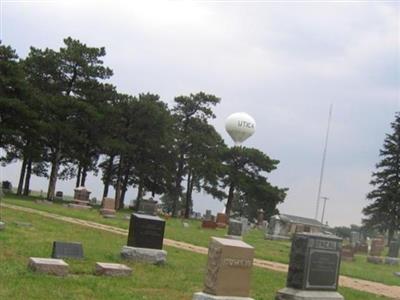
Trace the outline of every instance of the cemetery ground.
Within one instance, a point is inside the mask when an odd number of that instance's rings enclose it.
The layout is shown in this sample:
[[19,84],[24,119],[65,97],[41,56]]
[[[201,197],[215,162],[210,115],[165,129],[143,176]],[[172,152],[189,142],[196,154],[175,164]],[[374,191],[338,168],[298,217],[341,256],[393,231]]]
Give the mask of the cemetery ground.
[[[202,290],[207,256],[171,247],[165,247],[168,252],[168,260],[165,266],[158,266],[127,262],[120,259],[119,253],[122,246],[126,244],[126,237],[102,231],[47,218],[37,215],[6,208],[2,208],[2,217],[8,226],[0,235],[0,299],[156,299],[191,299],[193,293]],[[28,257],[50,257],[53,240],[76,241],[82,242],[85,256],[84,260],[64,259],[70,266],[70,275],[63,277],[56,277],[34,273],[27,268]],[[276,291],[285,286],[286,274],[253,267],[252,278],[251,296],[256,299],[273,299]],[[133,275],[128,277],[100,277],[94,275],[94,266],[96,262],[111,262],[128,264],[133,270]],[[339,289],[346,299],[386,299],[386,298],[346,288]],[[21,226],[18,222],[22,222],[26,226]]]
[[[59,215],[72,217],[96,222],[121,228],[127,230],[129,222],[123,218],[130,213],[129,209],[118,213],[116,219],[105,219],[100,215],[96,209],[88,210],[76,210],[66,208],[59,204],[38,204],[31,198],[20,199],[14,196],[8,196],[2,201],[10,204],[28,207],[38,210],[45,211]],[[208,246],[210,236],[223,236],[227,233],[225,229],[211,230],[200,229],[200,222],[193,220],[183,220],[191,225],[187,228],[184,227],[181,219],[168,219],[166,229],[166,238],[184,242],[204,247]],[[390,285],[400,286],[400,279],[393,276],[393,271],[398,271],[396,267],[384,265],[374,265],[366,263],[366,257],[359,255],[356,262],[342,262],[341,273],[352,277],[357,278],[380,282]],[[288,258],[290,247],[290,243],[286,241],[273,241],[265,240],[261,230],[251,230],[243,239],[248,243],[255,246],[256,258],[284,263],[288,263]],[[276,285],[276,290],[285,285],[285,274],[253,268],[254,273],[265,272],[274,274],[274,278],[281,278],[280,285]],[[127,242],[122,238],[123,242],[117,247],[113,254],[117,259],[121,245]],[[168,247],[169,256],[168,259],[168,265],[170,262],[170,257],[171,253],[176,253],[176,249]],[[6,213],[3,207],[3,218],[8,216],[12,210],[8,209]],[[198,291],[201,290],[202,278],[200,275]],[[265,298],[261,297],[256,297],[256,299],[273,299],[273,295]],[[356,295],[352,295],[349,299],[358,299]],[[50,251],[52,241],[50,241],[47,251]],[[253,280],[253,286],[257,281],[257,275]],[[85,242],[81,239],[75,239],[73,240]],[[186,296],[181,299],[188,299],[191,297]],[[187,251],[186,255],[194,255]],[[199,266],[204,269],[204,263]],[[343,292],[348,294],[351,290]],[[374,298],[361,298],[364,299],[376,299]],[[36,255],[30,254],[27,257]],[[58,240],[55,236],[53,240]],[[204,271],[199,271],[202,275]],[[258,291],[256,287],[254,292]],[[49,256],[48,254],[43,257]],[[147,299],[153,299],[153,297]]]

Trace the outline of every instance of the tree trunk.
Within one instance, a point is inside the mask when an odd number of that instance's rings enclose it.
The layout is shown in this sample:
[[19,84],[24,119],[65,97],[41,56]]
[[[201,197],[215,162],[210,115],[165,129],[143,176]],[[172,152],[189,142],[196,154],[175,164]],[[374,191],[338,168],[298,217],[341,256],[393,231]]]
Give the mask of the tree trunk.
[[23,195],[27,196],[29,195],[30,185],[30,181],[32,170],[32,159],[29,159],[27,166],[25,181],[24,190]]
[[191,202],[192,189],[193,187],[192,181],[193,181],[192,175],[192,171],[193,170],[189,169],[187,180],[186,200],[185,207],[185,216],[184,214],[185,219],[188,219],[190,214]]
[[131,168],[126,168],[124,175],[122,186],[121,196],[120,197],[120,201],[122,204],[123,206],[124,202],[126,193],[128,185],[129,177],[129,169]]
[[183,173],[184,161],[184,155],[183,151],[181,151],[179,160],[177,173],[176,176],[174,192],[173,198],[172,209],[172,216],[175,217],[176,217],[177,211],[177,206],[181,192],[182,188],[181,185]]
[[115,190],[115,205],[116,205],[115,209],[117,210],[121,207],[120,205],[121,187],[122,168],[123,161],[123,157],[121,154],[120,157],[118,169],[117,180]]
[[141,177],[140,177],[138,186],[138,190],[137,194],[136,201],[135,205],[134,210],[137,211],[139,210],[140,202],[142,198],[143,192],[143,185]]
[[231,212],[232,204],[234,196],[234,190],[235,188],[233,183],[231,183],[229,189],[228,198],[226,206],[225,213],[228,219],[229,219],[230,214]]
[[87,178],[87,166],[84,166],[82,169],[81,182],[80,186],[85,186],[86,176]]
[[103,197],[108,197],[109,187],[111,179],[114,157],[114,155],[110,155],[109,162],[107,167],[105,171],[104,177],[104,184]]
[[77,174],[76,187],[77,189],[80,185],[81,177],[81,173],[82,167],[81,169],[81,165],[79,162],[78,170]]
[[21,168],[19,182],[17,189],[17,195],[21,195],[22,193],[23,186],[24,182],[25,175],[27,163],[27,159],[24,157]]
[[54,152],[54,157],[52,161],[52,165],[51,170],[49,182],[47,197],[47,200],[52,201],[54,200],[56,185],[58,174],[59,167],[59,163],[61,158],[61,150],[60,152],[61,146],[61,142],[59,142],[58,145],[59,146],[55,153]]

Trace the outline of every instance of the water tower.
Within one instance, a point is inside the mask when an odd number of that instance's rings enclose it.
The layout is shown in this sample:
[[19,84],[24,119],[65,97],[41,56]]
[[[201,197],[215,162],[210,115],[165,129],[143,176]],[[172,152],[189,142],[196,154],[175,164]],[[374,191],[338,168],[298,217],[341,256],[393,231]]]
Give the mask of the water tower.
[[254,134],[256,128],[256,124],[254,119],[248,114],[244,112],[237,112],[239,113],[234,113],[229,116],[226,120],[225,124],[225,128],[228,133],[231,137],[235,144],[235,146],[239,146],[249,137]]

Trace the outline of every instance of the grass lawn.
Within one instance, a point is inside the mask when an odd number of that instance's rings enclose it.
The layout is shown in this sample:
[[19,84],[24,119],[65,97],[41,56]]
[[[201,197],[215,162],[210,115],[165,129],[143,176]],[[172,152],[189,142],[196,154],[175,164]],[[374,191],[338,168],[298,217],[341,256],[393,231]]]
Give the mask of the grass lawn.
[[[128,263],[134,271],[132,276],[120,278],[98,277],[93,275],[95,262],[121,262],[119,251],[126,242],[126,238],[110,233],[83,227],[46,218],[36,215],[2,208],[2,219],[6,222],[7,226],[5,230],[0,232],[0,299],[134,299],[147,299],[151,300],[166,299],[191,299],[193,293],[202,289],[204,272],[207,256],[167,247],[168,255],[168,263],[164,266],[157,266]],[[53,240],[70,241],[78,241],[83,243],[85,260],[66,260],[70,265],[72,275],[62,278],[38,274],[27,269],[28,258],[32,256],[37,257],[50,257]],[[272,300],[277,290],[285,286],[285,274],[253,267],[251,296],[256,299]],[[340,291],[347,300],[387,299],[378,296],[341,287]],[[31,222],[31,227],[20,226],[16,222]]]
[[[48,205],[44,204],[37,204],[30,198],[21,199],[11,195],[2,200],[7,203],[29,207],[66,216],[75,217],[118,227],[128,229],[129,223],[123,216],[130,214],[129,210],[118,211],[116,219],[106,219],[101,216],[95,208],[89,211],[83,210],[68,209],[59,204]],[[357,255],[355,262],[342,262],[341,267],[341,274],[357,278],[384,283],[391,285],[400,285],[400,278],[394,276],[392,272],[399,271],[399,267],[386,265],[379,265],[371,264],[366,262],[366,256],[361,255]],[[207,247],[209,242],[210,236],[224,236],[226,233],[226,229],[209,230],[201,228],[199,220],[187,220],[183,221],[190,224],[189,228],[184,227],[181,219],[168,219],[167,223],[165,237],[176,240],[187,242],[196,245]],[[286,241],[272,241],[264,239],[264,233],[260,230],[250,230],[244,237],[244,241],[255,247],[256,258],[285,263],[289,263],[290,242]]]

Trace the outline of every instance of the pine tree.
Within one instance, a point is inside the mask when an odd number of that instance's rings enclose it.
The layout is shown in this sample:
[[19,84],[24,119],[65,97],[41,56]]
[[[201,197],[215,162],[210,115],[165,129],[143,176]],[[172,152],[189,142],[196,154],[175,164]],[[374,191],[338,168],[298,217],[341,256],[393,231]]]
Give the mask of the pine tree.
[[393,239],[394,232],[400,229],[400,141],[400,113],[398,112],[395,117],[395,121],[391,125],[393,132],[392,134],[387,134],[383,144],[383,148],[380,152],[381,161],[376,166],[376,170],[372,175],[372,179],[370,183],[374,188],[371,192],[367,194],[367,199],[373,202],[364,208],[363,212],[366,217],[363,222],[367,227],[376,229],[382,232],[388,232],[389,236],[389,241]]

